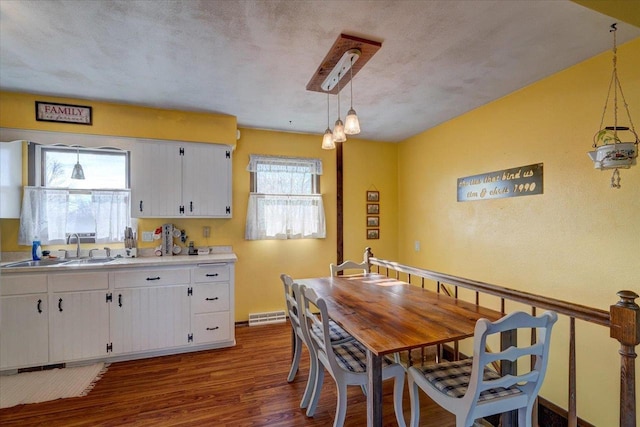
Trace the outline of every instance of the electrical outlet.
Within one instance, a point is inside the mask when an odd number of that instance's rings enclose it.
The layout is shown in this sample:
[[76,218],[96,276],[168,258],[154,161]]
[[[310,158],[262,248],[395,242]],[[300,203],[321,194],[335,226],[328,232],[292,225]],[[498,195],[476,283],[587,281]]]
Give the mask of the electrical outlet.
[[417,252],[421,251],[420,250],[420,241],[416,240],[414,243],[414,250]]
[[145,242],[152,242],[153,240],[153,236],[154,232],[152,231],[143,231],[142,234],[142,241]]
[[208,226],[203,226],[202,231],[202,233],[203,237],[208,238],[210,235],[210,227]]

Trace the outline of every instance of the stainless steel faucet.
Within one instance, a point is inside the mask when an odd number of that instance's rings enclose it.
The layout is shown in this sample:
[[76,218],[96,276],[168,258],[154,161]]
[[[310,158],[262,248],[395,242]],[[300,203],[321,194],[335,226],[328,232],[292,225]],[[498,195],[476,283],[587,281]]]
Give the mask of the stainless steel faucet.
[[81,251],[80,242],[80,238],[78,234],[79,233],[72,233],[67,236],[67,239],[66,243],[70,245],[70,241],[71,237],[75,236],[76,238],[76,246],[77,244],[76,253],[76,257],[79,258],[80,258]]

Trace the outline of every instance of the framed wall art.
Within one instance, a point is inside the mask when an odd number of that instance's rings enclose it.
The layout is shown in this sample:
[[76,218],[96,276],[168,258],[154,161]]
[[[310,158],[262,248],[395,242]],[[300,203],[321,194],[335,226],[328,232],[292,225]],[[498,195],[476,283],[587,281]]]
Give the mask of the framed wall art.
[[367,227],[379,227],[379,217],[377,216],[367,216]]
[[366,197],[368,202],[379,202],[380,198],[379,193],[379,191],[374,191],[368,190],[366,193]]
[[367,238],[368,240],[375,239],[379,239],[379,229],[367,229]]
[[367,203],[367,214],[370,215],[378,215],[380,211],[380,208],[378,203]]

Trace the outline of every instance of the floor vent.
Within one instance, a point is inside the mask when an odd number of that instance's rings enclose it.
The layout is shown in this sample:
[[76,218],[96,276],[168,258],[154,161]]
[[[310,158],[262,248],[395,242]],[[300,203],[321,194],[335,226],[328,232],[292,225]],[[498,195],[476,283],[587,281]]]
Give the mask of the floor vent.
[[277,323],[281,323],[286,321],[286,316],[285,311],[273,311],[275,312],[253,313],[249,313],[249,326],[254,326],[268,324]]

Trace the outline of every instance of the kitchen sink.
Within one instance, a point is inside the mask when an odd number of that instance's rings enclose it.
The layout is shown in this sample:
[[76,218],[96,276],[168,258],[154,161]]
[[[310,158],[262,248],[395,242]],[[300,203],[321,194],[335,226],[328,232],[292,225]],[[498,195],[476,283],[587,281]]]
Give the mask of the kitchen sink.
[[60,265],[69,261],[65,259],[44,259],[42,260],[28,260],[16,262],[4,265],[3,268],[31,267],[40,266],[51,266]]
[[100,258],[85,258],[68,260],[70,259],[45,259],[36,261],[30,260],[21,261],[3,265],[2,268],[34,267],[70,266],[93,265],[99,265],[106,264],[115,260],[115,258],[109,257],[104,257]]
[[96,265],[105,264],[115,260],[115,258],[109,257],[103,258],[87,258],[77,259],[65,262],[63,265],[67,266],[82,265]]

